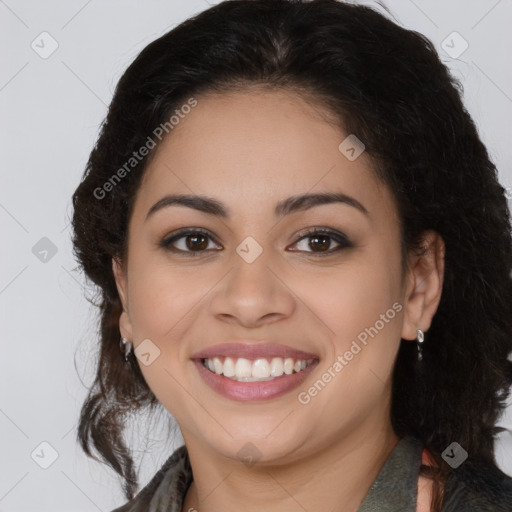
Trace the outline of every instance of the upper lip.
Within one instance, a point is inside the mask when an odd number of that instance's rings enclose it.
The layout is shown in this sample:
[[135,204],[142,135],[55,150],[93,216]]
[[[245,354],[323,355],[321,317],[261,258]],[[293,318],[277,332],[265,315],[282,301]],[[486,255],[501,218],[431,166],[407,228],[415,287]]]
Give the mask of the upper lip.
[[248,359],[254,359],[272,357],[293,358],[297,360],[301,360],[318,359],[317,355],[303,351],[287,346],[279,344],[258,342],[242,343],[225,343],[214,345],[192,355],[190,359],[203,359],[217,357],[232,357],[236,358],[240,357]]

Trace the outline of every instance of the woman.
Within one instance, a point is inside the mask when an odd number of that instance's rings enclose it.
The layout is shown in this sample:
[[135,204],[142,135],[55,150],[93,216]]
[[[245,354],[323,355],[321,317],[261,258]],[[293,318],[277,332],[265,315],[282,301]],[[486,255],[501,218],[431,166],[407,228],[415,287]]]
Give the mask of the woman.
[[[495,169],[460,98],[458,85],[424,36],[402,28],[370,8],[331,0],[234,0],[221,3],[188,20],[147,46],[121,77],[81,184],[74,194],[74,250],[87,275],[101,290],[101,345],[96,378],[81,412],[78,440],[91,457],[94,450],[123,477],[127,503],[116,511],[268,510],[421,511],[512,510],[512,480],[496,466],[492,445],[512,380],[512,364],[506,358],[512,348],[512,241],[507,201]],[[132,455],[122,436],[126,414],[160,405],[176,419],[186,444],[173,453],[148,485],[138,493]]]

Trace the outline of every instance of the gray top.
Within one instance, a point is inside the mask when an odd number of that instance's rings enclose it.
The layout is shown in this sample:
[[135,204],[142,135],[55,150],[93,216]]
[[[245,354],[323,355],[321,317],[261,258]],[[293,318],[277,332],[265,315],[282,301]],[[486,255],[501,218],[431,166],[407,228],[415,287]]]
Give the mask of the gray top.
[[[401,439],[389,456],[359,507],[358,512],[416,512],[417,487],[421,462],[422,444],[414,438],[408,437]],[[467,461],[452,472],[446,486],[445,501],[442,512],[512,512],[512,479],[494,466],[482,467],[474,467]],[[184,499],[193,477],[186,447],[182,446],[171,455],[149,483],[131,501],[111,512],[181,512]]]
[[394,448],[368,492],[360,506],[357,512],[416,512],[417,486],[421,461],[422,443],[412,438],[403,438]]

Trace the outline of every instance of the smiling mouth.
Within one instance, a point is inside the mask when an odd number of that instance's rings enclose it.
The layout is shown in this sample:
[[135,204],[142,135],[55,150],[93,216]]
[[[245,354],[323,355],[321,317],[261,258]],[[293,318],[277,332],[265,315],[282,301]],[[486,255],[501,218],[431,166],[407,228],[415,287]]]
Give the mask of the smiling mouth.
[[285,375],[290,375],[301,372],[313,363],[316,359],[301,359],[276,357],[270,358],[259,358],[254,360],[238,357],[214,357],[212,358],[202,358],[201,361],[204,367],[212,373],[223,376],[231,380],[241,382],[260,382],[271,381]]

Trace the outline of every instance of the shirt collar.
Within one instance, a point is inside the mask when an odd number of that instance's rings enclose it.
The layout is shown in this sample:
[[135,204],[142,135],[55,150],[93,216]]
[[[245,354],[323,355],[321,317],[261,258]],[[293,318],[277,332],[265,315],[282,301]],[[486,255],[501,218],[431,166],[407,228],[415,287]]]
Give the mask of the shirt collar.
[[[417,499],[417,485],[421,461],[422,444],[416,438],[406,437],[399,441],[387,459],[359,507],[358,512],[415,512]],[[183,502],[193,477],[187,450],[184,444],[173,453],[145,488],[128,504],[112,512],[181,512]]]

